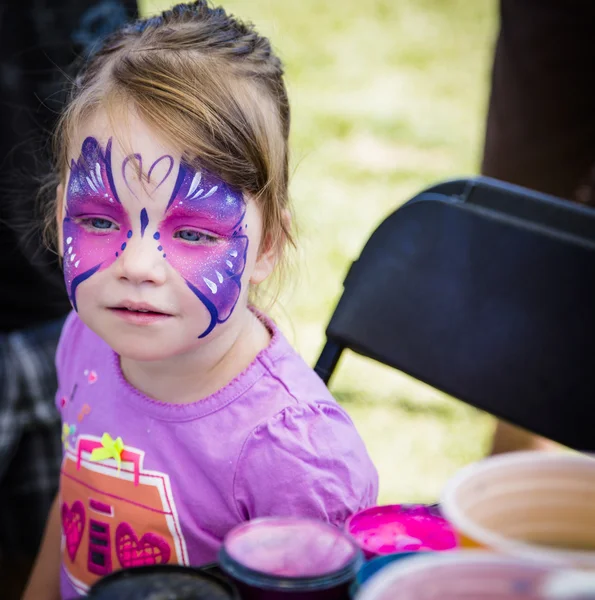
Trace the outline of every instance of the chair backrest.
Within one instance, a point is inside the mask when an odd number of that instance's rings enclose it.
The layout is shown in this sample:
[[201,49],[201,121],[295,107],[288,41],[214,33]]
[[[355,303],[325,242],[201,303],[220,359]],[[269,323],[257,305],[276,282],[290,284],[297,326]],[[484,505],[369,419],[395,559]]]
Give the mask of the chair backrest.
[[344,281],[344,291],[326,329],[327,342],[314,369],[327,384],[343,349],[347,348],[398,369],[457,398],[508,421],[576,449],[595,451],[595,210],[486,178],[444,182],[421,193],[386,218],[371,236]]

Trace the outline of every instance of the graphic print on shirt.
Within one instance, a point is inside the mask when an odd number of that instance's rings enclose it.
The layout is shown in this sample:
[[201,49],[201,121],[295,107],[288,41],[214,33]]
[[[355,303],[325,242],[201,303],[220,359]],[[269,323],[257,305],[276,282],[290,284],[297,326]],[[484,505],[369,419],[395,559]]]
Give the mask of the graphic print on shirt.
[[98,461],[91,456],[94,450],[105,449],[106,433],[102,439],[95,436],[82,435],[77,438],[76,446],[67,448],[64,455],[61,472],[62,561],[66,574],[77,592],[84,594],[95,581],[112,572],[124,568],[165,563],[189,565],[188,554],[178,517],[168,475],[157,471],[144,470],[144,451],[124,445],[118,460],[108,458]]

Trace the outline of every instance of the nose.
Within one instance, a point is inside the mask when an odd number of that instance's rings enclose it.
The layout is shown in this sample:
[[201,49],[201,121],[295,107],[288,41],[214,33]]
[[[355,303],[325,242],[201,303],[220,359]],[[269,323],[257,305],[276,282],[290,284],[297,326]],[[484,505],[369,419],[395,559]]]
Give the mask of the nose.
[[117,267],[117,273],[119,280],[128,281],[137,285],[148,283],[155,285],[164,285],[166,278],[166,267],[162,252],[158,251],[155,243],[150,236],[143,237],[137,234],[126,240],[126,244],[115,264]]

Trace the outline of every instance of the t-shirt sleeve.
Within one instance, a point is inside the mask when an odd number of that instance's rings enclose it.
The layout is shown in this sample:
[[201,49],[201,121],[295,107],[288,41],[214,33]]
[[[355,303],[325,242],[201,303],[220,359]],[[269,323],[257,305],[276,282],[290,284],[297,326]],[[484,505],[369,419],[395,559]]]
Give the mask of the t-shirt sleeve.
[[378,477],[364,444],[352,422],[340,407],[326,404],[288,407],[255,429],[246,441],[238,461],[234,482],[234,495],[236,506],[242,520],[266,516],[301,516],[321,519],[340,526],[353,512],[376,504],[378,489]]
[[55,360],[58,384],[55,402],[58,409],[61,413],[63,406],[62,398],[67,397],[70,393],[67,382],[71,379],[69,360],[75,350],[76,344],[76,339],[80,332],[82,324],[74,310],[69,315],[64,323],[56,351]]

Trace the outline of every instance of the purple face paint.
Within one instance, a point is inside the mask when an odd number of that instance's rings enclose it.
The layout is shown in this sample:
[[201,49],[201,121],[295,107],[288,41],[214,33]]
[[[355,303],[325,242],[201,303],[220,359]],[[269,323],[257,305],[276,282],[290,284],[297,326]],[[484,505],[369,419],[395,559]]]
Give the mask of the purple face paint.
[[149,220],[147,212],[145,208],[141,209],[140,217],[141,233],[141,237],[144,237],[144,235],[147,225],[148,227]]
[[79,285],[98,271],[107,268],[115,261],[119,251],[124,250],[130,225],[126,212],[120,202],[114,184],[111,168],[111,139],[108,143],[104,153],[95,138],[88,137],[83,142],[79,159],[71,162],[71,171],[66,194],[66,212],[63,224],[64,275],[68,294],[73,306],[77,311],[76,290]]
[[[245,268],[248,243],[243,224],[246,208],[241,191],[232,188],[214,176],[180,163],[176,182],[157,232],[153,234],[158,251],[181,275],[190,289],[206,308],[210,316],[209,326],[198,337],[205,337],[219,323],[225,322],[230,316],[238,300],[241,289],[241,278]],[[96,138],[89,137],[84,140],[78,161],[72,161],[66,200],[66,214],[63,224],[64,246],[64,272],[67,290],[73,306],[77,309],[76,290],[79,285],[97,272],[108,267],[122,254],[133,234],[128,214],[118,198],[111,170],[111,138],[103,152]],[[170,155],[165,155],[153,161],[146,179],[152,193],[166,181],[173,169],[174,161]],[[122,177],[130,193],[138,200],[130,171],[134,169],[134,178],[142,179],[142,156],[138,153],[127,156],[122,163]],[[139,215],[141,238],[149,225],[147,209],[142,207]]]
[[241,279],[245,266],[249,239],[243,233],[243,224],[246,208],[241,192],[232,188],[217,178],[203,171],[197,171],[181,162],[176,183],[167,207],[165,217],[159,226],[159,236],[154,236],[168,261],[182,276],[191,290],[208,310],[211,318],[209,325],[199,337],[207,336],[217,324],[225,322],[230,316],[238,300],[241,289]]
[[[163,155],[154,161],[150,167],[146,179],[146,184],[151,186],[153,192],[157,190],[168,178],[174,166],[174,160],[172,156],[168,155]],[[133,196],[139,199],[135,190],[135,186],[131,184],[134,179],[142,180],[143,164],[142,154],[135,153],[128,156],[123,160],[121,169],[124,182]],[[131,170],[134,172],[129,176]]]

